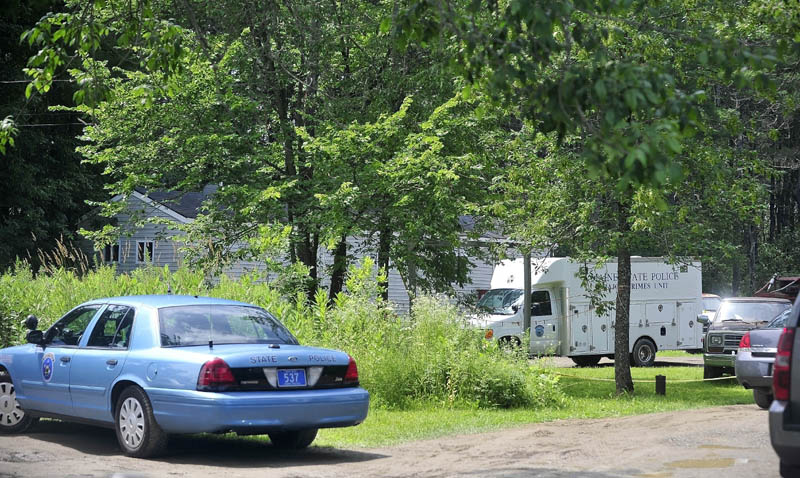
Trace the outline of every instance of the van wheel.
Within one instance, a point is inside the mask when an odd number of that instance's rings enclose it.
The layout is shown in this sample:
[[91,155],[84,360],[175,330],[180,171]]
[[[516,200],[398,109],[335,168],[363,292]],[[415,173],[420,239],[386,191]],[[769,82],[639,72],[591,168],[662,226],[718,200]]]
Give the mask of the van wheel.
[[584,355],[580,356],[574,356],[570,357],[575,364],[580,367],[585,367],[596,366],[599,362],[602,356],[596,355]]
[[168,436],[160,427],[154,417],[152,406],[144,390],[137,386],[129,386],[122,391],[115,408],[115,429],[119,444],[125,454],[132,457],[141,458],[147,458],[156,456],[164,452],[167,446]]
[[761,409],[769,409],[773,400],[773,395],[768,391],[761,389],[753,389],[753,394],[755,402]]
[[644,338],[640,338],[634,346],[632,356],[632,362],[634,366],[643,367],[649,367],[654,365],[657,350],[656,346],[650,339]]
[[498,341],[499,345],[504,347],[515,348],[521,346],[521,341],[519,337],[513,336],[507,336],[501,337]]
[[273,445],[277,448],[291,450],[298,450],[306,448],[313,442],[317,434],[317,428],[285,432],[277,432],[269,433],[268,435]]
[[704,372],[703,379],[711,379],[718,378],[722,376],[723,372],[722,368],[718,367],[713,367],[704,365]]
[[38,419],[26,414],[16,399],[15,389],[9,375],[5,374],[0,376],[0,434],[12,434],[23,433],[38,421]]

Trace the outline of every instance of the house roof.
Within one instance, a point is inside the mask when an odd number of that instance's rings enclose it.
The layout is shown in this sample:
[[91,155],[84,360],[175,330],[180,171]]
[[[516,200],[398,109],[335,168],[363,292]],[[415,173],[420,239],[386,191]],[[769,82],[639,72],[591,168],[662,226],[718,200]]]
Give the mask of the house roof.
[[143,188],[135,188],[136,192],[146,197],[155,203],[168,208],[186,218],[193,219],[197,217],[200,209],[204,201],[214,193],[219,187],[215,185],[207,185],[200,191],[190,191],[186,192],[157,190],[153,191],[148,191]]

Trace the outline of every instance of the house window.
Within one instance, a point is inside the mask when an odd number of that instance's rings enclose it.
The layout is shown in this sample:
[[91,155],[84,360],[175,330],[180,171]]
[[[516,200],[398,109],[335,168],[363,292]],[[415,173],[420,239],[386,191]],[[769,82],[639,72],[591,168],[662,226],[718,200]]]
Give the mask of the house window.
[[153,241],[137,241],[137,262],[141,263],[148,262],[152,262],[153,257],[154,245]]
[[103,251],[103,261],[107,263],[115,263],[119,262],[119,244],[110,244],[106,245]]

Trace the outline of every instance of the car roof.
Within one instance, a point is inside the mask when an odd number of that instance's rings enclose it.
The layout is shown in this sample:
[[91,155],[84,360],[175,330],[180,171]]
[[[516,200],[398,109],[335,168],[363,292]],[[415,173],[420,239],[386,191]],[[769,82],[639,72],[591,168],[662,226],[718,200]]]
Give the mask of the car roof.
[[97,299],[87,302],[87,304],[96,304],[113,303],[121,305],[142,306],[146,306],[156,308],[193,305],[231,305],[248,306],[252,307],[254,305],[232,300],[200,296],[180,295],[135,295],[133,296],[122,296]]
[[792,304],[789,300],[781,298],[759,297],[734,297],[732,298],[726,298],[722,300],[725,302],[751,302],[774,303],[783,303]]

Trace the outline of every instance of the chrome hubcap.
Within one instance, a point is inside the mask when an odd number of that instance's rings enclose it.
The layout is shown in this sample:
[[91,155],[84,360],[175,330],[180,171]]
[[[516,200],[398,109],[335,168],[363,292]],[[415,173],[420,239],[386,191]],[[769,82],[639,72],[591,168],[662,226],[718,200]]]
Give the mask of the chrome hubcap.
[[134,449],[138,448],[141,444],[144,436],[145,428],[145,423],[142,406],[138,400],[132,397],[128,397],[123,403],[120,409],[118,420],[118,424],[120,432],[125,443],[129,448]]
[[0,382],[0,426],[14,426],[21,422],[24,417],[24,413],[16,399],[15,390],[13,384],[8,382]]
[[639,349],[639,358],[642,363],[648,362],[651,358],[652,356],[652,352],[650,348],[646,346],[644,346]]

